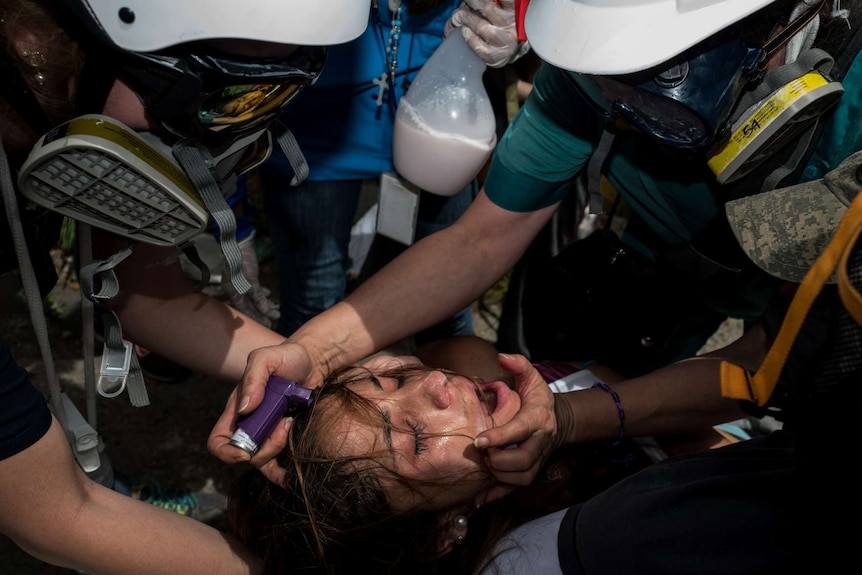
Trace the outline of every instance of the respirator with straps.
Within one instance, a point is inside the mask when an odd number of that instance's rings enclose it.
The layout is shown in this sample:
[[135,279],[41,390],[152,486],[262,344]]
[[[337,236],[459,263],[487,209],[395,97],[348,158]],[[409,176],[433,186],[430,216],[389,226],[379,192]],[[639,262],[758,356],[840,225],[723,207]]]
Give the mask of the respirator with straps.
[[820,2],[794,19],[763,42],[753,43],[746,33],[746,20],[696,46],[658,69],[618,76],[572,75],[577,87],[589,102],[615,127],[631,128],[670,148],[703,152],[719,183],[727,183],[745,175],[787,143],[800,135],[839,100],[844,90],[840,83],[828,77],[833,61],[823,50],[805,50],[792,62],[767,71],[767,65],[775,54],[816,17],[825,2]]
[[[218,227],[218,238],[234,288],[241,294],[251,287],[242,273],[242,255],[235,239],[235,216],[225,199],[234,193],[238,176],[268,158],[272,143],[270,127],[282,109],[306,86],[314,82],[325,64],[326,49],[318,47],[296,47],[283,57],[251,58],[195,50],[210,46],[202,43],[185,47],[186,53],[142,54],[90,45],[76,104],[79,116],[53,128],[36,98],[5,51],[0,62],[10,81],[0,87],[0,95],[41,137],[17,172],[18,190],[34,204],[87,225],[78,231],[95,227],[134,241],[182,249],[201,270],[201,288],[209,279],[209,269],[196,253],[192,239],[206,227],[211,216]],[[80,249],[82,292],[101,314],[106,342],[96,389],[107,398],[120,394],[129,382],[130,399],[134,405],[147,405],[148,399],[130,343],[124,340],[117,316],[104,304],[119,291],[113,268],[130,253],[130,247],[104,261],[90,261],[89,250]],[[101,111],[115,76],[124,79],[142,99],[148,115],[160,123],[164,131],[139,133],[108,117],[81,111]],[[307,175],[307,167],[290,132],[282,129],[277,141],[296,167],[297,180]],[[7,205],[17,204],[13,190],[4,190]],[[12,188],[11,179],[4,179],[4,187]]]

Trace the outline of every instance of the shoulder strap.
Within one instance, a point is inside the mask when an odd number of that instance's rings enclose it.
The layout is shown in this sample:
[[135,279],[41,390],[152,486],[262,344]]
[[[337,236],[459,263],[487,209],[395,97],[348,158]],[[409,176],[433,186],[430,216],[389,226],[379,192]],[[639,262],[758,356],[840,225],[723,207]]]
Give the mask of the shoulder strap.
[[765,359],[757,372],[753,374],[741,367],[725,361],[721,365],[721,389],[724,397],[749,401],[759,406],[764,406],[771,396],[787,360],[796,337],[800,331],[811,307],[840,262],[839,279],[839,293],[845,306],[854,319],[862,325],[862,296],[849,280],[847,266],[852,249],[862,234],[862,193],[860,193],[846,212],[835,234],[823,253],[814,264],[800,285],[786,315],[779,332]]

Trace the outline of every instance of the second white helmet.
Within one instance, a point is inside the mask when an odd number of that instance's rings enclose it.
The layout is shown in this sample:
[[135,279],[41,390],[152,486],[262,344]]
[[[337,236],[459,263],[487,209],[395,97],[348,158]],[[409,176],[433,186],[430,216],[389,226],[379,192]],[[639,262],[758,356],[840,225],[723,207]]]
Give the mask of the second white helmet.
[[532,0],[527,9],[525,21],[526,35],[537,55],[547,62],[562,68],[586,74],[624,74],[645,70],[669,60],[694,45],[777,0]]

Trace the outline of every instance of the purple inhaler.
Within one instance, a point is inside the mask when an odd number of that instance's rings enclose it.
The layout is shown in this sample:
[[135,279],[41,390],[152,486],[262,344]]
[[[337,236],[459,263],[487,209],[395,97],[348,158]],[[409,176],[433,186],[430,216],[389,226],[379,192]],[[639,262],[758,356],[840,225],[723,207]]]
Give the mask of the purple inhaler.
[[237,420],[237,428],[229,443],[236,446],[253,455],[258,447],[270,434],[275,425],[285,414],[288,407],[295,406],[307,408],[312,405],[311,389],[300,386],[294,381],[288,380],[275,376],[271,376],[268,381],[262,403],[251,413],[241,417]]

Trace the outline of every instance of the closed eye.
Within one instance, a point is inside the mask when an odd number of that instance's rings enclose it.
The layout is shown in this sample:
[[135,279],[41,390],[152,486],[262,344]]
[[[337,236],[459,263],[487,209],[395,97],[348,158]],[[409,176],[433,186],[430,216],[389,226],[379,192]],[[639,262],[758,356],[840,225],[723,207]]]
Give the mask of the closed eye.
[[412,431],[415,438],[414,454],[419,455],[427,450],[427,440],[423,433],[425,428],[413,420],[405,420],[405,422]]

